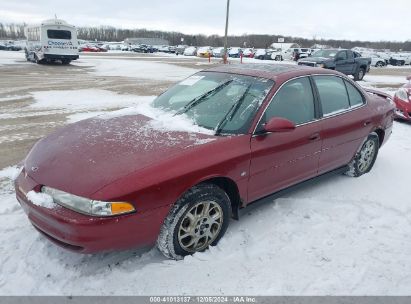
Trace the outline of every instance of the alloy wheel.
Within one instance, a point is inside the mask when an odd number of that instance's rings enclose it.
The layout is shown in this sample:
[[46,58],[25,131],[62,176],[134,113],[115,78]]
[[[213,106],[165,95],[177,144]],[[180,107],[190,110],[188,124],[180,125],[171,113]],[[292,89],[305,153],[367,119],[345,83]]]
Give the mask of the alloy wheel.
[[178,241],[181,247],[188,252],[192,252],[201,251],[205,249],[216,239],[220,232],[223,222],[223,211],[219,204],[213,201],[204,201],[196,204],[189,209],[182,220],[178,230]]
[[367,171],[371,165],[373,161],[375,154],[376,149],[376,145],[375,141],[371,140],[368,140],[364,145],[360,152],[360,156],[358,162],[358,170],[363,173]]

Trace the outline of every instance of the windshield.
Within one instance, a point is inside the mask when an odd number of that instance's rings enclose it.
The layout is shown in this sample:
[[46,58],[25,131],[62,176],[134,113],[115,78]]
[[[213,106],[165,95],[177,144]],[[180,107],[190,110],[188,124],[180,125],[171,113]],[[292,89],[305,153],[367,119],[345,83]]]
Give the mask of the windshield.
[[337,51],[335,50],[318,50],[320,51],[316,51],[312,56],[313,57],[323,57],[334,58],[336,55]]
[[153,101],[153,107],[169,111],[177,115],[187,115],[196,124],[202,127],[212,130],[216,130],[216,133],[231,134],[247,134],[255,114],[262,102],[274,83],[272,80],[246,76],[212,72],[200,72],[184,80],[165,92]]

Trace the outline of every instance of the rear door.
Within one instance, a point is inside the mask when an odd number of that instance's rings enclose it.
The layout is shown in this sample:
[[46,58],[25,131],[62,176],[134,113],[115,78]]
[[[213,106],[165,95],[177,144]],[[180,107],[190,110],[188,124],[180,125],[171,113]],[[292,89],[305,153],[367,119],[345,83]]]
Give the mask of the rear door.
[[251,141],[251,159],[248,194],[250,202],[314,176],[317,174],[319,155],[321,149],[320,122],[316,119],[318,113],[309,77],[301,77],[289,81],[282,86],[270,102],[261,118],[256,130],[257,134],[262,129],[264,124],[274,117],[281,117],[293,121],[296,125],[295,130],[284,132],[268,133],[252,136]]
[[366,107],[366,99],[358,89],[349,81],[341,77],[334,75],[313,76],[314,83],[317,89],[323,116],[321,123],[322,150],[319,163],[319,174],[329,171],[348,164],[355,154],[358,148],[364,139],[371,131],[371,119]]

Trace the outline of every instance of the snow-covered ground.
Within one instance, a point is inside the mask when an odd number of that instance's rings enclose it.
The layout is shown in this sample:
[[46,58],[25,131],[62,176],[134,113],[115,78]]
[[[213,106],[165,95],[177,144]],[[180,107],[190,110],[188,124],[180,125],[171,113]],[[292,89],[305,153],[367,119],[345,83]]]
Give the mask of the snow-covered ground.
[[[288,195],[264,206],[250,210],[237,222],[232,220],[226,235],[217,246],[179,261],[171,261],[164,258],[155,248],[145,252],[130,251],[95,255],[81,255],[69,252],[52,244],[33,228],[14,196],[12,180],[18,172],[14,166],[0,170],[0,295],[166,295],[187,294],[207,295],[211,294],[284,295],[409,295],[411,291],[411,199],[411,162],[407,161],[411,151],[411,124],[395,123],[392,137],[379,153],[377,161],[371,173],[359,178],[336,176]],[[145,102],[154,97],[115,93],[111,91],[91,88],[86,90],[66,91],[32,91],[22,97],[32,101],[29,106],[40,113],[69,113],[68,122]],[[114,71],[118,76],[139,78],[149,68],[158,80],[184,78],[197,70],[159,62],[142,63],[136,60],[88,58],[84,56],[78,65],[90,66],[89,72],[109,76],[115,60],[121,67]],[[378,86],[402,81],[394,76],[367,78],[361,84],[365,86]],[[7,96],[0,100],[9,102],[17,96]],[[9,58],[17,64],[18,58]],[[9,115],[23,115],[16,112]]]

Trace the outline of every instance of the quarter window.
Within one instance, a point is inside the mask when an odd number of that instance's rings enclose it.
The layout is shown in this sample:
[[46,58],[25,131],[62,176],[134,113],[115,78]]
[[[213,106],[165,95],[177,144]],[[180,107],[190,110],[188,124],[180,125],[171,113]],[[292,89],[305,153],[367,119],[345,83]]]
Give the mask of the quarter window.
[[277,93],[266,110],[263,118],[261,121],[259,128],[270,119],[274,117],[280,117],[285,118],[297,124],[305,123],[315,119],[314,99],[310,82],[307,77],[303,77],[291,81],[285,84]]
[[347,93],[347,90],[343,81],[340,77],[330,76],[313,76],[314,80],[318,90],[319,95],[321,102],[323,115],[328,116],[339,112],[349,108],[350,107],[349,100]]
[[355,107],[364,104],[364,99],[363,95],[359,92],[357,88],[356,88],[351,84],[349,82],[345,81],[350,102],[351,107]]

